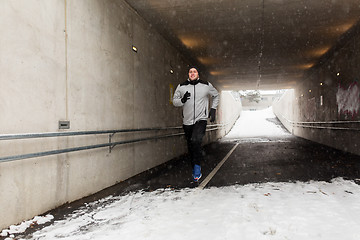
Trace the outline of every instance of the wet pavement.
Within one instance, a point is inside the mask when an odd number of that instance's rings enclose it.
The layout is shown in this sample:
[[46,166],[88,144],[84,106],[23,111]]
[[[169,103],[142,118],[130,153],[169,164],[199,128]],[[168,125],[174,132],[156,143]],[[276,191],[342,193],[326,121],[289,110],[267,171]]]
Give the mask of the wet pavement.
[[[238,146],[205,187],[219,187],[237,184],[242,184],[268,182],[278,182],[320,180],[327,181],[337,177],[342,177],[359,183],[360,169],[360,156],[341,151],[300,138],[289,135],[278,137],[264,137],[233,139],[229,139],[225,141],[218,141],[204,146],[205,161],[202,166],[203,177],[200,182],[206,178],[209,174],[238,142]],[[54,218],[52,222],[62,219],[76,209],[85,204],[111,195],[116,196],[139,190],[152,191],[161,188],[168,188],[177,189],[198,187],[197,183],[192,183],[191,176],[192,171],[186,154],[160,166],[145,172],[91,196],[82,199],[73,203],[65,205],[49,212]],[[34,225],[23,234],[18,235],[23,237],[30,236],[32,232],[49,224],[39,226]]]
[[279,138],[269,138],[249,139],[243,143],[240,139],[240,143],[229,159],[225,163],[209,184],[208,186],[214,186],[218,187],[236,184],[242,184],[266,182],[311,181],[309,180],[329,181],[334,178],[339,177],[343,177],[344,179],[357,180],[360,175],[360,156],[347,153],[297,137],[291,136]]
[[[291,135],[280,137],[265,137],[236,139],[229,141],[220,141],[204,146],[205,159],[202,169],[203,176],[200,182],[206,177],[235,145],[237,142],[239,144],[234,151],[206,186],[207,187],[219,187],[237,184],[241,184],[269,182],[308,181],[312,180],[329,181],[334,178],[339,177],[351,180],[357,180],[360,176],[360,156],[348,153],[303,139]],[[151,190],[169,187],[177,189],[198,186],[191,181],[191,168],[185,155],[167,164],[156,170],[153,170],[151,175],[144,178],[138,176],[138,180],[129,180],[127,188]]]

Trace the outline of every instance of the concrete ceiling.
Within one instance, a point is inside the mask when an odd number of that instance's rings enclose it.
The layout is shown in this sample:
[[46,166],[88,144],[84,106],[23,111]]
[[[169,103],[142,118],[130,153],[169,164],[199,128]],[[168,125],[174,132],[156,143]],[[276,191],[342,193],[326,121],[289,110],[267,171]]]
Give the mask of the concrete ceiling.
[[291,88],[302,79],[303,73],[317,63],[323,54],[333,47],[341,36],[359,21],[360,11],[360,0],[195,0],[126,0],[131,7],[176,47],[190,57],[199,63],[214,77],[215,84],[222,89],[238,90],[243,89],[274,89]]

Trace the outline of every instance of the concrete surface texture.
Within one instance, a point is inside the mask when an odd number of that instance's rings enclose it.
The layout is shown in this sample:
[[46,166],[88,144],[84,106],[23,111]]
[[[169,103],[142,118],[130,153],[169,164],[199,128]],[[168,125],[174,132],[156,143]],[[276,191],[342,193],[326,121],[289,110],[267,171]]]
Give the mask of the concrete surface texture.
[[[0,119],[0,134],[37,133],[68,131],[83,131],[156,127],[181,126],[181,109],[173,107],[170,101],[172,92],[177,85],[186,79],[188,60],[176,50],[123,1],[107,1],[85,0],[73,1],[55,0],[47,1],[24,0],[20,1],[1,1],[0,6],[0,27],[2,31],[0,38],[0,78],[1,82],[0,95],[0,111],[4,113]],[[0,203],[0,229],[42,213],[61,205],[89,195],[167,161],[185,152],[186,146],[182,136],[160,140],[117,146],[110,153],[108,148],[99,149],[17,161],[0,163],[0,191],[7,194],[1,194]],[[103,143],[109,142],[109,135],[88,136],[0,141],[0,156],[8,156]],[[234,123],[240,111],[227,110],[228,105],[223,103],[219,109],[219,120],[226,122],[229,116]],[[117,141],[164,133],[159,132],[143,135],[132,133],[116,134],[111,141]],[[70,120],[70,130],[58,130],[58,120]],[[214,131],[205,138],[208,143],[225,133]],[[137,52],[133,51],[132,46],[137,47]],[[224,95],[223,102],[228,98]]]
[[222,122],[226,126],[218,131],[218,138],[220,138],[228,133],[231,129],[238,118],[241,114],[242,110],[242,103],[240,99],[241,98],[236,98],[234,97],[234,93],[230,91],[222,91],[219,107],[218,116],[218,120],[221,124]]
[[274,109],[276,114],[293,134],[310,140],[356,154],[360,155],[360,134],[358,126],[360,119],[359,111],[360,107],[360,92],[359,81],[360,75],[355,66],[358,66],[360,62],[360,57],[354,50],[360,48],[360,32],[359,25],[338,41],[337,46],[330,51],[305,77],[304,82],[299,82],[294,90],[290,91],[278,102],[274,104]]

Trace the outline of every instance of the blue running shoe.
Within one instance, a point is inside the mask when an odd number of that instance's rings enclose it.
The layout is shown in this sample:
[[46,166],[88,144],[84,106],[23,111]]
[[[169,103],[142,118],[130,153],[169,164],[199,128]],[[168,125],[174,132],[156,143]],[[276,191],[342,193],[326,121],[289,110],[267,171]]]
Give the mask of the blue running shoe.
[[193,171],[193,180],[196,182],[200,181],[199,180],[202,176],[201,172],[201,168],[200,165],[196,165],[195,163]]

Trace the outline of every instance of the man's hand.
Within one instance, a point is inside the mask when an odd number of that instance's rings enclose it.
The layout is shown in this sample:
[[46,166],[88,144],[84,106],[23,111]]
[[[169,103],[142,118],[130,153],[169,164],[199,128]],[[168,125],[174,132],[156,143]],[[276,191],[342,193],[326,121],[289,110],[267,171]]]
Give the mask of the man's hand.
[[209,114],[210,121],[211,123],[215,122],[216,114],[216,109],[212,108],[211,107]]
[[181,100],[182,103],[185,103],[189,98],[190,100],[190,93],[187,91],[184,95],[182,99]]

